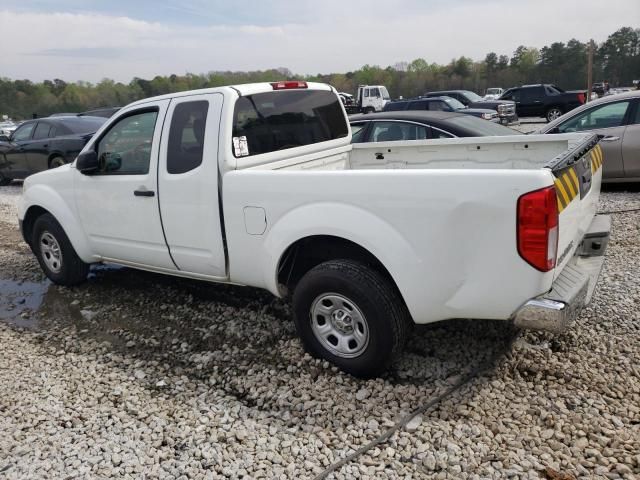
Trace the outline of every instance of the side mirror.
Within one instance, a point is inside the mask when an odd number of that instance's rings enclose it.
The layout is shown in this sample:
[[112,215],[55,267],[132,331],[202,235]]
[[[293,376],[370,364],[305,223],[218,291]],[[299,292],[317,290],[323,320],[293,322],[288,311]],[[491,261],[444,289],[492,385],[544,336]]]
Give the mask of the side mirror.
[[6,142],[10,142],[10,138],[8,136],[4,135],[0,135],[0,141]]
[[76,167],[82,174],[89,175],[96,172],[99,167],[99,163],[98,159],[97,152],[93,150],[88,150],[88,151],[81,153],[78,157],[76,161]]

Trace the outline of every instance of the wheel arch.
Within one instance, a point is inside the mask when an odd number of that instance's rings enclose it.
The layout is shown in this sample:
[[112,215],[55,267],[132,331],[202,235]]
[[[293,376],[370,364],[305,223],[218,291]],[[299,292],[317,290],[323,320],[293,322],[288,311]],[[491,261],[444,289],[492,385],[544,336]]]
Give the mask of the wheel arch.
[[49,153],[47,160],[47,167],[50,168],[51,162],[54,158],[58,157],[62,158],[63,161],[66,165],[67,161],[67,160],[65,156],[62,152],[56,150]]
[[310,235],[298,239],[287,247],[279,258],[277,266],[277,281],[279,289],[285,289],[282,293],[290,292],[304,275],[315,266],[330,260],[342,259],[360,262],[372,268],[388,280],[402,298],[400,291],[392,275],[383,263],[372,253],[366,248],[351,240],[336,235]]
[[26,190],[23,199],[24,203],[22,207],[24,214],[19,216],[22,220],[22,229],[25,240],[31,246],[31,238],[35,221],[40,216],[47,213],[52,215],[61,226],[67,236],[78,256],[86,263],[91,263],[96,261],[89,247],[89,244],[85,234],[73,211],[61,196],[57,192],[50,188],[43,185],[33,185]]

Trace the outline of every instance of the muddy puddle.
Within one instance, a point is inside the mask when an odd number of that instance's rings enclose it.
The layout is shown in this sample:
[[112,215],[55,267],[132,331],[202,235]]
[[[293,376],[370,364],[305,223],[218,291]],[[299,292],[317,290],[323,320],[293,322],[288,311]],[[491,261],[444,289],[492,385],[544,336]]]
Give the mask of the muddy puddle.
[[[37,329],[43,326],[43,318],[50,315],[72,321],[81,319],[80,309],[73,303],[71,295],[63,289],[58,287],[48,280],[36,281],[18,280],[0,277],[0,321],[19,327],[31,329]],[[104,272],[118,271],[121,267],[109,265],[100,265],[92,267],[89,277],[89,281]]]
[[37,326],[38,319],[35,313],[41,308],[50,288],[51,284],[48,280],[40,282],[22,281],[18,281],[0,278],[0,321],[10,323],[21,327],[34,328]]

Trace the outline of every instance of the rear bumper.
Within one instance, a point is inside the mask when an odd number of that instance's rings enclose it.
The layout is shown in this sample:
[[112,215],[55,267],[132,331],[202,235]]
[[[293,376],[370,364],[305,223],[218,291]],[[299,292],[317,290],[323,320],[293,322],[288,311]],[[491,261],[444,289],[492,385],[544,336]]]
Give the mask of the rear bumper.
[[608,242],[611,225],[610,216],[600,215],[595,217],[575,255],[555,280],[550,291],[525,303],[514,315],[514,324],[519,327],[528,329],[543,330],[558,333],[565,331],[578,317],[583,307],[589,303],[594,292],[604,261],[604,255]]

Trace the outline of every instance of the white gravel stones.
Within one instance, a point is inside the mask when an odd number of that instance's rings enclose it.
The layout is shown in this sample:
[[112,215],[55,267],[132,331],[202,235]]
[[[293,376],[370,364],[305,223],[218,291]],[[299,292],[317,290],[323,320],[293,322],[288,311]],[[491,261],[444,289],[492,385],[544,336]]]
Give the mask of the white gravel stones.
[[[198,478],[310,478],[383,433],[402,416],[449,387],[471,369],[500,353],[515,335],[505,322],[458,321],[416,329],[405,353],[386,378],[359,382],[304,354],[295,336],[288,305],[258,291],[172,279],[141,272],[103,268],[95,270],[86,285],[71,289],[49,286],[38,307],[33,292],[15,300],[12,312],[19,316],[25,311],[38,327],[31,331],[0,324],[0,478]],[[592,302],[573,329],[561,336],[526,332],[497,360],[496,367],[359,458],[330,476],[336,479],[454,478],[459,479],[511,478],[524,479],[546,478],[545,468],[567,478],[620,478],[628,480],[640,477],[640,213],[614,215],[614,230],[601,283]],[[0,188],[0,280],[38,284],[44,280],[29,249],[21,241],[14,215],[19,187]],[[603,193],[600,210],[640,207],[640,194],[617,189]],[[81,309],[99,313],[94,316],[81,315]]]

